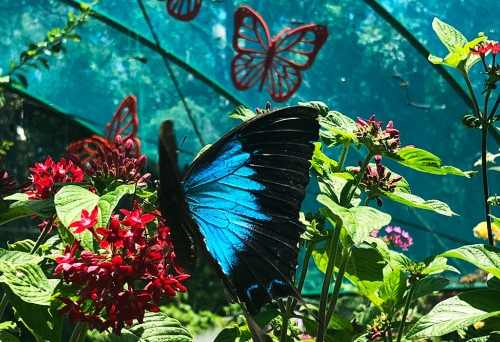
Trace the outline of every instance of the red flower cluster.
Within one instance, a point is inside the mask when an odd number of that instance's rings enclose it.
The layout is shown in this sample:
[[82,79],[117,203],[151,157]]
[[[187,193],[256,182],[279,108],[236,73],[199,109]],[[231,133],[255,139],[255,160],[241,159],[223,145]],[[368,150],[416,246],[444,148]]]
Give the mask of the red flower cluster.
[[385,130],[382,130],[383,121],[375,121],[375,115],[372,115],[368,121],[360,118],[356,121],[357,129],[355,132],[357,137],[373,152],[381,154],[383,152],[397,152],[401,147],[399,130],[393,128],[393,121],[389,121]]
[[89,162],[90,166],[86,168],[81,162],[76,155],[71,154],[70,159],[77,165],[84,169],[85,173],[92,178],[98,178],[103,182],[108,185],[115,180],[119,180],[125,184],[136,184],[140,187],[146,186],[145,182],[151,175],[147,173],[141,176],[139,171],[146,165],[147,159],[146,155],[141,155],[137,158],[129,157],[135,144],[131,138],[124,142],[121,136],[116,136],[113,142],[116,147],[112,150],[98,146],[98,152],[100,156],[100,163],[98,164],[91,159]]
[[[25,188],[31,185],[31,182],[27,182],[20,185],[16,181],[13,176],[9,175],[5,169],[0,169],[0,197],[11,194],[13,192],[17,190]],[[2,158],[0,156],[0,162],[2,162]]]
[[[496,56],[500,51],[500,46],[498,42],[492,41],[486,41],[478,44],[475,48],[471,48],[470,50],[473,55],[479,55],[480,57],[485,71],[489,78],[485,82],[484,89],[485,91],[489,89],[492,90],[496,89],[496,82],[497,84],[500,69],[500,65],[496,65]],[[492,61],[489,67],[485,57],[490,50],[492,55]]]
[[[76,240],[71,248],[67,246],[64,254],[56,257],[57,266],[54,273],[56,275],[61,273],[66,283],[72,283],[83,287],[76,293],[79,298],[75,301],[69,298],[57,297],[66,304],[59,312],[59,315],[69,314],[70,323],[79,322],[88,322],[91,329],[98,327],[101,332],[111,327],[115,335],[119,335],[125,323],[131,325],[135,319],[142,323],[145,311],[158,312],[158,307],[150,301],[158,303],[163,295],[167,300],[178,292],[186,292],[186,288],[179,282],[190,276],[180,272],[175,259],[169,228],[163,225],[163,221],[159,219],[158,232],[148,240],[145,236],[146,230],[145,224],[152,221],[156,217],[152,214],[143,214],[141,209],[135,205],[132,211],[121,210],[126,217],[120,221],[117,215],[113,215],[107,228],[100,227],[95,229],[98,212],[97,206],[90,214],[87,210],[82,211],[81,220],[71,224],[70,228],[77,228],[75,234],[89,229],[105,252],[98,255],[86,250],[81,251],[80,242]],[[138,279],[146,283],[143,289],[136,289]],[[179,275],[175,276],[168,273],[171,264]],[[105,320],[101,315],[104,309]]]
[[[390,192],[393,192],[396,187],[395,183],[402,179],[402,176],[395,176],[391,178],[392,174],[389,170],[386,173],[386,168],[381,164],[382,156],[376,156],[374,157],[376,165],[375,167],[368,165],[361,181],[366,187],[366,192],[370,193],[376,193],[378,189]],[[380,208],[383,203],[381,198],[376,196],[377,204]],[[360,169],[356,169],[352,172],[355,174],[359,173]],[[361,166],[363,163],[360,161],[357,163]]]
[[50,156],[46,158],[45,163],[35,163],[36,168],[30,168],[30,171],[35,172],[29,177],[35,189],[26,191],[30,200],[39,200],[52,198],[59,188],[56,185],[56,183],[69,182],[82,182],[84,179],[82,170],[71,162],[67,162],[63,157],[59,163],[54,163]]

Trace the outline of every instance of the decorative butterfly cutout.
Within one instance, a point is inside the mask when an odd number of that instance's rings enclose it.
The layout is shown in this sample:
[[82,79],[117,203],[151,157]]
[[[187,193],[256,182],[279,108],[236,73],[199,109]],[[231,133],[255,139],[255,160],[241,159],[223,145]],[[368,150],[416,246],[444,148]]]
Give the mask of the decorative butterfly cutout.
[[181,176],[178,169],[173,123],[167,120],[161,125],[159,146],[160,192],[159,201],[161,213],[170,228],[177,259],[181,268],[190,273],[194,268],[196,260],[195,244],[206,256],[233,300],[246,305],[246,309],[253,315],[273,299],[289,296],[297,298],[303,302],[292,281],[296,271],[299,237],[306,229],[299,221],[299,212],[309,180],[310,161],[314,149],[311,142],[318,139],[319,126],[317,109],[309,107],[296,106],[273,111],[251,118],[228,133],[197,157]]
[[137,158],[140,154],[140,141],[136,134],[138,130],[137,98],[133,95],[128,95],[121,103],[113,116],[111,122],[106,125],[105,134],[104,138],[98,135],[93,135],[89,138],[73,142],[68,146],[67,155],[74,154],[80,159],[83,165],[87,164],[90,160],[99,161],[98,147],[113,149],[113,140],[117,135],[121,135],[124,141],[131,138],[134,142],[134,148],[131,155]]
[[[178,20],[183,21],[190,21],[194,19],[198,14],[201,8],[202,0],[167,0],[166,5],[166,9],[169,15]],[[160,1],[166,1],[164,0],[157,0]]]
[[235,11],[234,20],[234,26],[233,47],[237,54],[233,59],[231,65],[231,76],[237,90],[246,90],[258,84],[260,92],[265,84],[273,101],[280,102],[288,100],[299,88],[302,80],[301,71],[308,69],[313,63],[319,51],[326,41],[328,36],[328,31],[326,26],[319,24],[311,24],[298,27],[294,29],[286,28],[272,39],[267,26],[261,16],[248,6],[241,6]]

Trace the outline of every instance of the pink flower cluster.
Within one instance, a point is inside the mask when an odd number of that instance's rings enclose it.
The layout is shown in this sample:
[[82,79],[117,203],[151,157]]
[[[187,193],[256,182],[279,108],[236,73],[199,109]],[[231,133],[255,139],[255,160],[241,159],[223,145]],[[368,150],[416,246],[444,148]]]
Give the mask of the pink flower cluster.
[[[381,239],[384,239],[388,245],[395,247],[400,247],[404,251],[408,251],[409,246],[413,245],[413,240],[407,231],[402,230],[399,226],[387,226],[385,229],[386,235]],[[373,230],[370,235],[374,237],[377,237],[379,233],[379,230]]]
[[[110,328],[118,336],[125,324],[131,325],[135,319],[142,323],[145,311],[158,312],[158,307],[150,301],[158,304],[163,295],[167,300],[178,292],[186,292],[186,288],[179,282],[190,276],[181,272],[177,266],[169,229],[163,225],[163,221],[159,220],[158,233],[146,239],[146,224],[156,218],[152,213],[143,214],[141,209],[134,205],[133,211],[120,210],[126,217],[120,221],[118,215],[113,215],[107,228],[102,227],[94,228],[97,223],[98,207],[90,212],[82,210],[81,220],[70,224],[69,228],[76,228],[75,234],[88,230],[93,234],[103,251],[97,254],[87,250],[82,250],[80,241],[76,240],[72,247],[67,246],[64,254],[56,257],[57,266],[53,275],[61,274],[66,282],[82,287],[76,294],[79,299],[58,297],[66,305],[59,311],[59,315],[68,314],[70,322],[88,322],[90,329],[98,328],[101,332]],[[171,266],[180,274],[176,276],[168,272]],[[138,281],[142,281],[146,285],[141,289],[137,289]]]
[[393,127],[394,125],[392,120],[388,122],[385,130],[382,130],[383,121],[375,121],[375,115],[372,115],[368,121],[358,118],[356,124],[358,129],[354,132],[357,137],[373,151],[379,154],[383,152],[396,152],[401,148],[400,135],[399,131]]

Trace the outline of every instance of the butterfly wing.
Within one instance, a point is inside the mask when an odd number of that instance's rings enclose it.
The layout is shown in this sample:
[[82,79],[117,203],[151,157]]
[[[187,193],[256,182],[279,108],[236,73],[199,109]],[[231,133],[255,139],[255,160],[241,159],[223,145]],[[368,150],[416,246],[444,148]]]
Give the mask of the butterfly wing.
[[201,8],[202,0],[167,0],[166,8],[168,13],[174,18],[181,21],[189,21],[194,19],[198,14]]
[[319,51],[326,41],[328,36],[328,31],[325,25],[317,24],[311,24],[302,26],[292,30],[286,28],[271,41],[268,29],[265,23],[258,13],[246,6],[242,6],[235,11],[235,34],[233,38],[233,47],[238,54],[232,59],[231,70],[232,80],[238,90],[245,90],[259,83],[259,92],[265,84],[273,100],[277,102],[287,101],[298,89],[302,80],[301,71],[308,69],[313,63]]
[[231,131],[198,157],[186,171],[183,186],[191,214],[200,229],[190,232],[199,246],[205,244],[209,257],[227,289],[236,300],[245,302],[249,313],[254,314],[273,299],[288,296],[300,297],[291,281],[296,271],[299,239],[305,228],[299,221],[299,212],[309,180],[309,170],[313,147],[310,142],[318,139],[319,124],[317,120],[317,110],[309,107],[289,107],[253,118]]
[[100,160],[100,157],[98,153],[98,146],[101,146],[102,148],[109,147],[109,142],[102,137],[97,135],[94,135],[89,138],[87,138],[73,142],[69,145],[66,154],[68,158],[70,154],[75,154],[82,163],[82,165],[86,165],[90,160],[94,160],[97,164]]
[[122,136],[123,140],[132,139],[134,142],[134,148],[131,154],[137,158],[140,154],[140,139],[136,136],[139,126],[137,108],[137,98],[133,95],[127,95],[121,103],[112,118],[111,122],[106,125],[105,134],[105,138],[111,143],[116,136],[118,135]]

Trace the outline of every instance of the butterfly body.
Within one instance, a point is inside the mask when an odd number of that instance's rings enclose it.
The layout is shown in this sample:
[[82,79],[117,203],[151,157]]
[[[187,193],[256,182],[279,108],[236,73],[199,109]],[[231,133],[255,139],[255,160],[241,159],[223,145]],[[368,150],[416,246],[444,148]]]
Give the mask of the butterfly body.
[[294,29],[285,28],[272,40],[268,27],[260,15],[248,6],[241,6],[235,11],[234,24],[233,48],[237,53],[231,64],[231,72],[233,83],[238,90],[246,90],[259,83],[259,92],[266,86],[273,100],[279,102],[287,101],[298,89],[302,80],[301,72],[311,67],[319,51],[326,41],[328,34],[326,26],[319,24],[311,24],[298,27]]
[[316,109],[305,107],[290,107],[254,117],[228,133],[197,158],[181,177],[177,167],[172,122],[164,122],[160,134],[160,172],[161,176],[160,209],[170,228],[177,258],[182,268],[191,271],[194,266],[196,255],[193,243],[204,253],[234,300],[245,303],[249,312],[254,314],[273,299],[288,296],[300,297],[293,285],[293,278],[297,265],[298,241],[305,228],[298,220],[299,212],[309,180],[309,167],[314,146],[309,142],[317,140],[319,128]]

